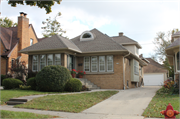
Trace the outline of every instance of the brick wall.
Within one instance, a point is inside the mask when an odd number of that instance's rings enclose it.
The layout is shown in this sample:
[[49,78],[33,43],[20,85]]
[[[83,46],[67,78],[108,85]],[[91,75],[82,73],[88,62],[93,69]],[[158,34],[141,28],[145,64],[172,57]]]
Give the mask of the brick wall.
[[18,53],[18,45],[16,45],[12,51],[10,56],[8,60],[8,72],[10,67],[11,69],[12,61],[11,63],[12,59],[16,59],[18,56],[17,57]]

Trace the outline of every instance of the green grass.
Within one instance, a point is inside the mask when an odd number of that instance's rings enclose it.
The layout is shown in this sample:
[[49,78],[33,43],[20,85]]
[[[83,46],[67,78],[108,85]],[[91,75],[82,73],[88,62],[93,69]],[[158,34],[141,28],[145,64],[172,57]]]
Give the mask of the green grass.
[[59,118],[57,116],[45,115],[38,114],[26,112],[17,112],[11,111],[1,110],[1,118],[24,118],[22,119],[29,118]]
[[[147,117],[151,117],[162,118],[165,116],[163,115],[162,114],[161,116],[160,111],[165,110],[166,110],[166,108],[169,102],[170,104],[171,102],[171,106],[172,105],[174,110],[180,111],[179,108],[179,94],[175,94],[173,95],[166,93],[156,93],[156,94],[151,101],[146,109],[143,114],[143,116]],[[177,116],[176,117],[176,118],[180,118],[180,115],[179,115]],[[162,90],[161,88],[160,90]]]
[[102,91],[100,92],[85,93],[79,94],[59,95],[49,95],[47,96],[34,99],[24,104],[18,105],[17,105],[14,107],[24,108],[39,109],[44,110],[61,111],[69,112],[73,112],[77,113],[82,111],[104,100],[117,93],[119,92],[117,91]]
[[42,92],[30,90],[2,90],[0,91],[1,93],[1,105],[4,105],[6,101],[7,102],[10,98],[15,98],[25,96],[34,95],[43,94],[54,93],[58,93],[56,92]]

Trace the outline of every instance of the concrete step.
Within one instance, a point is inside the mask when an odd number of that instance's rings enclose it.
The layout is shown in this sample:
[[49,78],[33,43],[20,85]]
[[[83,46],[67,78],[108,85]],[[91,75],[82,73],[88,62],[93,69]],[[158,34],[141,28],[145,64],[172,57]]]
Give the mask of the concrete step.
[[7,101],[6,103],[9,105],[13,105],[24,104],[25,102],[12,101]]
[[84,85],[90,89],[101,89],[99,87],[90,81],[86,79],[82,78],[76,78],[79,79],[81,81],[82,85]]
[[25,99],[13,98],[12,98],[8,101],[12,101],[23,102],[27,102],[29,100]]

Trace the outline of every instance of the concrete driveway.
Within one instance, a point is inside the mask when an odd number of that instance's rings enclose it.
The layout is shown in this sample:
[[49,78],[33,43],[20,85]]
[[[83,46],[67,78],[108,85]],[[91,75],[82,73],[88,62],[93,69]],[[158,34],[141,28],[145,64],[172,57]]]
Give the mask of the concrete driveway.
[[145,86],[145,87],[129,89],[125,90],[120,90],[120,92],[119,93],[104,101],[82,112],[82,113],[91,114],[108,114],[113,115],[130,116],[141,116],[144,111],[155,94],[156,91],[162,87],[158,86]]

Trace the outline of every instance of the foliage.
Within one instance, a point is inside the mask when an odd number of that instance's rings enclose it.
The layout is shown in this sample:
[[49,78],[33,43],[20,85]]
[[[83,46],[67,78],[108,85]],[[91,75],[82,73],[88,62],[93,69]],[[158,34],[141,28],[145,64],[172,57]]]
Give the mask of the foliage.
[[70,74],[77,74],[77,71],[74,69],[73,68],[70,72],[72,73]]
[[36,77],[36,76],[38,72],[34,72],[31,70],[29,71],[28,72],[27,80],[28,79],[32,77]]
[[31,86],[32,91],[33,90],[36,90],[36,81],[35,77],[32,77],[28,79],[27,82],[27,86]]
[[86,74],[85,70],[84,72],[82,71],[78,71],[78,75],[84,76],[82,75]]
[[13,21],[7,17],[3,18],[0,18],[0,26],[3,27],[9,28],[10,27],[15,27],[19,24],[15,23],[13,23]]
[[19,85],[23,85],[23,82],[18,79],[8,78],[7,78],[3,80],[3,83],[4,89],[10,89],[19,88]]
[[59,3],[63,0],[51,0],[45,1],[39,0],[33,1],[25,0],[19,1],[9,0],[8,5],[9,3],[12,7],[16,7],[17,4],[25,5],[23,4],[26,3],[26,5],[34,6],[38,6],[40,8],[45,8],[47,14],[51,12],[52,12],[51,8],[55,3],[56,1],[58,5],[59,4],[61,4]]
[[25,118],[23,119],[30,118],[28,119],[33,118],[31,119],[37,118],[39,119],[42,118],[40,119],[45,118],[56,118],[57,116],[46,115],[42,114],[43,115],[39,114],[32,113],[26,112],[18,112],[3,110],[1,110],[1,118],[13,118],[11,119],[16,118],[23,118],[21,119]]
[[74,92],[80,92],[82,88],[82,84],[81,81],[75,78],[71,78],[66,84],[65,87],[65,91]]
[[19,88],[22,90],[30,90],[31,88],[31,86],[21,85],[19,85]]
[[164,86],[155,93],[160,94],[168,94],[169,93],[169,89],[164,87]]
[[57,65],[55,66],[54,66],[50,65],[52,66],[47,66],[42,69],[36,76],[36,78],[37,90],[44,91],[57,91],[59,92],[64,90],[65,85],[67,82],[67,81],[71,79],[71,75],[68,69],[62,66]]
[[42,24],[46,26],[40,28],[44,29],[44,33],[42,33],[44,37],[48,37],[52,36],[56,34],[62,36],[64,32],[65,34],[66,32],[67,31],[63,31],[61,28],[61,26],[57,19],[57,18],[61,16],[61,15],[60,11],[54,18],[52,21],[51,17],[47,18],[46,21],[43,21]]
[[74,112],[76,113],[81,112],[86,109],[87,109],[96,104],[106,99],[119,92],[120,91],[98,91],[100,92],[84,93],[80,94],[62,95],[50,95],[38,98],[36,98],[22,105],[17,105],[14,107],[25,108],[38,109],[43,110],[60,111],[70,112]]
[[1,75],[1,86],[3,81],[6,77],[6,75]]

